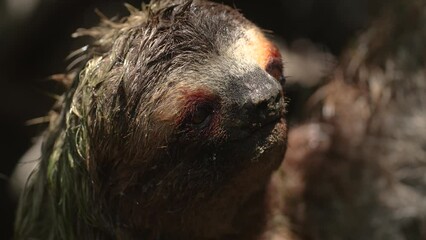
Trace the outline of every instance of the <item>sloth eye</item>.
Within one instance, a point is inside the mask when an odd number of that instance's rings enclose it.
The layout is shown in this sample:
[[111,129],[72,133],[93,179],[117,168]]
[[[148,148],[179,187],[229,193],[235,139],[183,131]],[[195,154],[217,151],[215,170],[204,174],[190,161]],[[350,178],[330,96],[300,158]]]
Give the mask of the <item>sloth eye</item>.
[[284,75],[281,75],[279,79],[278,79],[281,85],[285,85],[286,81],[286,79]]
[[200,127],[204,127],[207,126],[211,119],[213,112],[213,107],[207,104],[202,104],[197,106],[196,106],[192,114],[190,121],[192,125],[196,125]]
[[282,84],[286,83],[285,82],[285,78],[283,75],[283,65],[281,59],[275,58],[271,58],[265,68],[266,72],[267,72],[276,79]]

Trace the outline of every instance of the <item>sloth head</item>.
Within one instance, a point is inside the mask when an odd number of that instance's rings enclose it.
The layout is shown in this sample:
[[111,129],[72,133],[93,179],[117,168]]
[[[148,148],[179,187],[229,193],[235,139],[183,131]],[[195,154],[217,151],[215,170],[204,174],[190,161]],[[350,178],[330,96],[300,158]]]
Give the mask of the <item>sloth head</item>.
[[78,31],[79,35],[90,35],[96,39],[86,52],[91,56],[80,73],[67,120],[76,129],[83,128],[82,133],[87,143],[84,151],[86,164],[98,196],[102,196],[109,208],[128,226],[149,225],[156,221],[164,221],[159,216],[169,219],[172,213],[178,212],[182,219],[188,211],[192,217],[197,210],[204,211],[215,206],[229,204],[230,199],[248,196],[265,185],[271,173],[282,161],[286,146],[286,124],[284,120],[285,105],[283,93],[284,76],[281,57],[276,47],[266,39],[261,31],[234,9],[206,1],[155,1],[140,11],[129,7],[131,15],[120,22],[103,21],[100,26],[91,29]]

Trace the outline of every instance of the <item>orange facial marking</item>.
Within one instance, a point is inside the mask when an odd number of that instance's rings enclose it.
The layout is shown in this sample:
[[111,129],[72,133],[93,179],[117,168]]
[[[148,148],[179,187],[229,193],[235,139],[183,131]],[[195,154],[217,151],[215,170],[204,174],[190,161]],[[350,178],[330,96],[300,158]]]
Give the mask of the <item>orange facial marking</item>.
[[253,53],[256,60],[259,65],[262,69],[266,69],[268,65],[271,61],[281,61],[281,55],[278,48],[272,43],[268,40],[261,33],[257,33],[253,36],[252,40],[251,44],[250,44],[254,52]]

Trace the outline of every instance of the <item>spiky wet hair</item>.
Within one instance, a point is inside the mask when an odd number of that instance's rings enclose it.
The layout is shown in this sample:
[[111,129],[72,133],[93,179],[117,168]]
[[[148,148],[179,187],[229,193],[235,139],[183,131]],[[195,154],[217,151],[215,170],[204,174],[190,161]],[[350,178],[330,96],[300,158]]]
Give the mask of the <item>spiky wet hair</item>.
[[[85,64],[62,99],[62,110],[49,127],[42,150],[42,159],[37,171],[32,175],[20,203],[16,225],[16,239],[93,239],[126,238],[131,237],[122,230],[131,227],[118,213],[123,204],[140,204],[127,189],[148,179],[140,179],[132,168],[145,169],[148,176],[155,177],[155,170],[161,168],[151,161],[139,161],[143,159],[153,159],[162,154],[174,154],[169,152],[159,153],[164,144],[175,141],[170,135],[181,122],[176,109],[163,103],[164,98],[175,98],[174,89],[181,87],[177,78],[194,78],[213,56],[222,54],[231,43],[245,37],[241,28],[256,28],[233,8],[201,0],[154,0],[148,5],[143,6],[141,11],[127,5],[131,16],[115,21],[103,18],[98,27],[78,30],[75,36],[92,36],[94,42],[77,53]],[[222,179],[218,176],[200,172],[199,176],[207,179],[202,184],[196,181],[192,186],[168,182],[182,192],[182,203],[198,197],[184,194],[199,189],[206,189]],[[154,193],[146,205],[161,200],[168,194],[166,186]],[[228,138],[220,130],[215,141]],[[144,191],[151,191],[151,185],[137,186]],[[132,217],[138,217],[133,215],[131,207],[127,214]],[[186,83],[186,88],[191,89],[191,83]],[[226,68],[233,69],[232,62]],[[204,69],[212,73],[216,69]],[[178,131],[173,137],[179,137]]]

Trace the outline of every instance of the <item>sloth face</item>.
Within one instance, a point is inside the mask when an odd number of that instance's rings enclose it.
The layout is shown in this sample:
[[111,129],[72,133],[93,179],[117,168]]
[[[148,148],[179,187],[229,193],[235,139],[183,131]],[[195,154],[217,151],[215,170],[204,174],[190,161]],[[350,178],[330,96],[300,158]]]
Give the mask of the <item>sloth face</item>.
[[[228,198],[237,191],[248,195],[264,185],[272,171],[280,165],[286,149],[286,134],[283,67],[280,54],[276,47],[263,36],[262,32],[234,9],[206,1],[178,1],[167,7],[152,5],[151,14],[133,13],[123,27],[114,28],[112,34],[106,30],[108,39],[98,38],[99,50],[111,48],[107,52],[92,58],[81,75],[82,81],[92,82],[87,91],[96,91],[90,98],[95,100],[90,109],[89,126],[92,139],[90,150],[91,156],[88,165],[106,200],[128,224],[141,225],[148,214],[159,216],[161,212],[181,212],[199,206],[207,207],[214,201]],[[115,41],[109,40],[113,34]]]
[[221,193],[226,186],[243,185],[254,187],[263,182],[272,171],[278,167],[282,160],[286,149],[286,124],[284,119],[285,107],[283,88],[284,81],[281,57],[275,46],[265,39],[258,29],[251,26],[240,30],[240,38],[220,48],[218,52],[206,55],[204,59],[184,67],[169,75],[163,84],[172,87],[150,101],[159,103],[153,108],[152,133],[157,135],[151,139],[160,141],[156,156],[150,162],[150,166],[157,166],[149,173],[150,179],[144,178],[152,187],[152,194],[158,194],[167,199],[173,199],[172,203],[166,204],[166,208],[179,209],[193,201],[203,201]]

